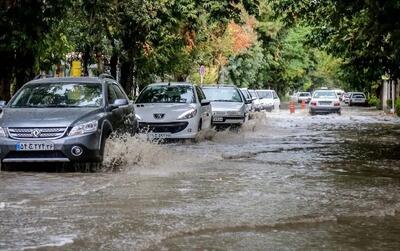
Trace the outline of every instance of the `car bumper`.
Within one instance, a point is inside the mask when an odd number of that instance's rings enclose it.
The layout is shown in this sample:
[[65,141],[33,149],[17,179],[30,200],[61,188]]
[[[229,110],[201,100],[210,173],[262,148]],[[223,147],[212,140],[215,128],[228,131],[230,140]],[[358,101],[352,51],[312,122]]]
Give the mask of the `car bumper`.
[[[2,163],[17,163],[40,162],[95,162],[102,161],[103,157],[100,149],[101,147],[101,136],[99,132],[80,136],[65,137],[57,139],[40,139],[32,140],[4,138],[0,140],[0,159]],[[17,143],[50,143],[54,145],[54,149],[46,151],[21,151],[17,150]],[[76,146],[82,149],[82,153],[78,156],[72,154],[72,148]]]
[[341,108],[339,107],[310,107],[310,113],[315,114],[322,114],[335,113],[339,113],[341,110]]
[[365,105],[367,103],[366,100],[362,101],[357,101],[351,100],[350,103],[354,105]]
[[199,128],[199,124],[198,120],[191,119],[189,120],[176,121],[162,122],[151,122],[139,121],[139,134],[146,135],[150,139],[159,139],[163,138],[168,139],[189,139],[196,138]]
[[263,107],[264,110],[273,110],[274,109],[274,105],[272,104],[264,104]]
[[245,120],[245,116],[244,115],[242,116],[213,116],[212,121],[212,125],[241,125],[243,124]]

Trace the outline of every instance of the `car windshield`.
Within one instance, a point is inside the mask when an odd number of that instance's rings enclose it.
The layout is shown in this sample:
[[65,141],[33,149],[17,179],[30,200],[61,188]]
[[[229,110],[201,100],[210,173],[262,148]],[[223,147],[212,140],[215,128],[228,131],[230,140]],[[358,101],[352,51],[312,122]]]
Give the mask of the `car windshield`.
[[308,97],[312,95],[309,93],[299,93],[299,96],[302,97]]
[[10,103],[10,108],[25,108],[30,107],[37,108],[60,107],[100,107],[103,103],[102,85],[97,83],[46,83],[44,84],[30,84],[25,86]]
[[333,99],[337,98],[336,93],[331,91],[319,91],[314,93],[313,98],[326,98]]
[[250,94],[252,97],[253,98],[258,98],[258,96],[256,92],[257,91],[251,90],[249,90]]
[[352,97],[355,98],[365,98],[365,95],[363,94],[353,94]]
[[175,86],[163,85],[154,85],[152,86],[148,86],[139,96],[136,103],[194,103],[195,99],[194,92],[192,86],[186,85]]
[[257,91],[258,96],[261,98],[272,99],[273,97],[273,95],[271,91]]
[[242,100],[241,96],[238,91],[234,87],[230,88],[222,87],[218,88],[216,87],[214,88],[203,88],[203,92],[204,92],[208,100],[212,101],[221,102],[242,102]]

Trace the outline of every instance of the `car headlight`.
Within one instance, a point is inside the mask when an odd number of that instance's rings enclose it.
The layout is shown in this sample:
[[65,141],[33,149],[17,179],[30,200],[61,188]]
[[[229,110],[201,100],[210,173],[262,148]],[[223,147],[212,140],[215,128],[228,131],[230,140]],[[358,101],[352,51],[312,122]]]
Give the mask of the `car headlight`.
[[69,136],[83,135],[84,134],[95,132],[98,128],[98,123],[97,119],[92,121],[80,124],[75,125],[71,130],[69,134]]
[[6,135],[5,131],[1,126],[0,128],[0,137],[6,137]]
[[178,119],[189,119],[195,117],[197,114],[197,109],[192,109],[190,110],[185,112],[179,116],[178,115]]
[[135,114],[136,121],[137,119],[138,121],[143,119],[137,114]]

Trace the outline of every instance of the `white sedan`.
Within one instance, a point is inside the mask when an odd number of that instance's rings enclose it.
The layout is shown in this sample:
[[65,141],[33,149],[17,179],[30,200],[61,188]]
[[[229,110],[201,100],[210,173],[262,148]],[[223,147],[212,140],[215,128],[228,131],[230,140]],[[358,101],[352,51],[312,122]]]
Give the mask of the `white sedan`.
[[339,99],[337,96],[336,92],[332,90],[316,90],[313,94],[312,98],[309,105],[309,111],[311,115],[317,114],[321,114],[336,113],[341,114],[341,104]]
[[142,91],[136,101],[135,107],[138,121],[139,119],[139,132],[147,134],[149,138],[154,139],[164,138],[183,139],[191,139],[196,137],[200,130],[211,128],[211,118],[212,114],[210,102],[205,97],[204,93],[198,86],[188,83],[156,83],[148,86]]
[[280,107],[280,100],[278,96],[274,90],[256,90],[257,93],[260,99],[260,102],[262,109],[269,111],[271,111],[275,109],[279,109]]
[[364,93],[360,92],[353,92],[349,97],[349,103],[348,101],[349,106],[358,105],[365,106],[367,105],[367,101],[366,96]]

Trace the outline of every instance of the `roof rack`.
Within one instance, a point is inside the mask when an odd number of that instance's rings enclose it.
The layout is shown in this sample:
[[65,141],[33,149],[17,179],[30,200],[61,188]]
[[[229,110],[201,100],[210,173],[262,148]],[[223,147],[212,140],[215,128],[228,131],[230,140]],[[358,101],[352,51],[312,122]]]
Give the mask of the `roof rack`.
[[99,77],[100,78],[102,79],[106,78],[115,80],[115,79],[111,74],[107,74],[103,73],[104,74],[100,74]]

